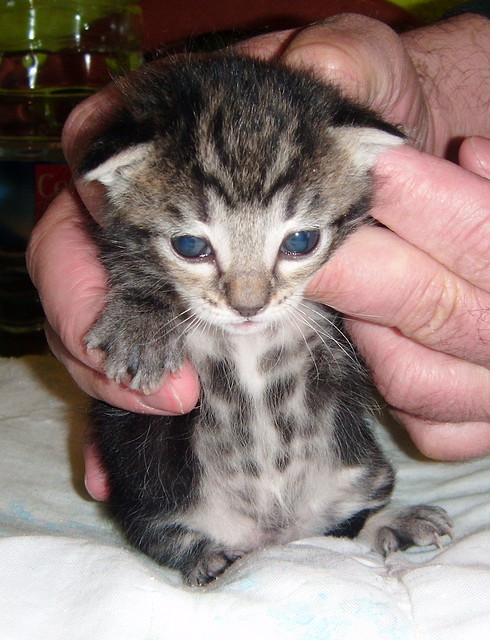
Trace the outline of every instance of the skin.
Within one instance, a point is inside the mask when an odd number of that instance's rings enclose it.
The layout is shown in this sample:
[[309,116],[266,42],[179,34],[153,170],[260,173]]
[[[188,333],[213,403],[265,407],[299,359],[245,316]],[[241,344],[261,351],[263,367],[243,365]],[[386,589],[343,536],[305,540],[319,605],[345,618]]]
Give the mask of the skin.
[[[286,31],[256,38],[240,46],[244,53],[264,57],[279,56],[290,66],[311,69],[320,77],[338,83],[348,95],[373,107],[389,120],[403,125],[414,145],[393,150],[381,157],[375,171],[378,186],[372,215],[387,228],[363,228],[354,234],[312,281],[306,294],[347,314],[349,331],[371,368],[376,385],[421,452],[436,459],[453,460],[482,456],[490,453],[490,330],[485,316],[490,306],[489,234],[490,206],[490,125],[486,108],[490,98],[490,21],[470,14],[399,36],[382,23],[357,15],[339,16],[301,31]],[[82,184],[56,199],[33,232],[28,253],[29,271],[41,294],[47,318],[47,338],[53,351],[86,393],[128,410],[160,414],[186,412],[194,406],[200,392],[197,377],[189,365],[176,375],[166,377],[160,388],[145,396],[106,379],[102,370],[103,354],[87,353],[82,340],[103,304],[106,280],[93,246],[80,225],[86,207],[97,220],[100,209],[100,193]],[[78,106],[66,124],[63,142],[67,159],[75,168],[86,140],[93,136],[117,103],[117,89],[112,86]],[[91,445],[86,450],[86,486],[93,497],[106,500],[108,493],[106,479]],[[463,141],[456,159],[454,140]],[[459,166],[447,160],[448,156],[459,161]]]

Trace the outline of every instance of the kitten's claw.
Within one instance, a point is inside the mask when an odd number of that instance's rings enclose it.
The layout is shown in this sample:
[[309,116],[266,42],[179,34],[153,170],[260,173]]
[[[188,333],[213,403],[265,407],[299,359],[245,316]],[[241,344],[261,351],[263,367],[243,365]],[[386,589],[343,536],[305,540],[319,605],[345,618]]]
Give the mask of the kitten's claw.
[[393,521],[389,526],[383,526],[378,530],[376,538],[376,545],[379,551],[385,556],[397,550],[404,550],[412,546],[428,546],[434,543],[438,548],[443,549],[442,537],[446,535],[453,539],[452,525],[451,520],[444,509],[435,506],[417,505],[403,510]]
[[218,577],[232,564],[239,558],[243,556],[243,552],[239,551],[214,551],[201,556],[193,567],[185,573],[184,578],[186,583],[190,586],[201,587],[207,585]]
[[163,341],[159,342],[148,337],[156,333],[128,321],[119,324],[116,330],[110,312],[105,312],[84,339],[88,353],[99,350],[105,353],[104,370],[107,377],[119,384],[123,384],[133,390],[149,395],[161,387],[163,377],[167,372],[179,368],[183,363],[181,355],[172,350],[169,344]]

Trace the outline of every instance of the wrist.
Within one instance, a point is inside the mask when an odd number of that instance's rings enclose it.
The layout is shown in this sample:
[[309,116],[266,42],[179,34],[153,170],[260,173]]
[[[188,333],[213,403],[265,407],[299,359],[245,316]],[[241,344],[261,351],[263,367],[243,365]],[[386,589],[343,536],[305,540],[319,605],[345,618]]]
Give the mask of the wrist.
[[452,141],[472,135],[490,136],[490,123],[487,107],[490,101],[490,20],[482,16],[468,13],[425,27],[402,34],[402,40],[416,70],[425,96],[430,116],[429,128],[426,144],[426,150],[441,156],[447,156]]

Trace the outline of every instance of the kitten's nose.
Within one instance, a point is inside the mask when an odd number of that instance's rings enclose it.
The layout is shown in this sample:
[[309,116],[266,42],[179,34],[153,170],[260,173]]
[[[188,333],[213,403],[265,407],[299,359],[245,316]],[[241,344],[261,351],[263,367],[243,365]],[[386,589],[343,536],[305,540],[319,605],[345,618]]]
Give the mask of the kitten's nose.
[[257,314],[263,307],[263,306],[250,307],[246,306],[234,306],[233,308],[242,316],[248,318],[253,316]]
[[270,277],[267,272],[263,272],[258,270],[249,270],[245,271],[241,271],[237,274],[230,274],[224,282],[224,286],[228,303],[230,307],[236,311],[242,316],[248,318],[254,316],[267,305],[270,293]]

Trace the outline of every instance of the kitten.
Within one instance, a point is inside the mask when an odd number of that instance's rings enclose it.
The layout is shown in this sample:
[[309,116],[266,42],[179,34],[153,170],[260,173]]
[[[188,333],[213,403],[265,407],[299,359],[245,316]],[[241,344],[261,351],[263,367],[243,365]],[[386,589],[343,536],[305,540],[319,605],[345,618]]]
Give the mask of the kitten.
[[341,315],[329,308],[302,298],[306,284],[350,231],[369,220],[370,171],[380,151],[404,143],[403,134],[373,113],[344,99],[334,88],[277,64],[230,56],[148,67],[124,82],[122,108],[86,156],[80,175],[105,185],[107,196],[104,226],[96,235],[110,282],[106,307],[86,338],[87,348],[104,350],[106,375],[145,393],[156,387],[165,372],[176,371],[190,358],[200,377],[202,392],[199,407],[187,415],[167,417],[134,414],[96,402],[92,414],[94,437],[109,475],[111,511],[131,542],[158,562],[179,569],[188,585],[204,585],[223,572],[234,560],[253,549],[318,534],[357,535],[367,518],[375,547],[382,552],[439,542],[439,537],[450,532],[449,518],[440,507],[415,506],[393,516],[378,512],[389,502],[395,476],[370,431],[371,386],[363,363],[343,331]]

